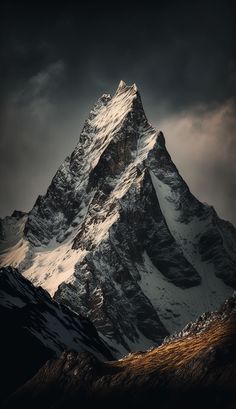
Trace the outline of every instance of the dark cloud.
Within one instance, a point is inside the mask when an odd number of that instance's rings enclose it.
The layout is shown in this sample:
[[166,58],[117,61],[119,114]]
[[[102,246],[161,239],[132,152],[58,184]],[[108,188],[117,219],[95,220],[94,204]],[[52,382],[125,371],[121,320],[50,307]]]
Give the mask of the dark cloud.
[[5,102],[3,120],[1,124],[1,134],[0,145],[2,154],[0,163],[1,183],[1,213],[6,214],[12,211],[15,207],[25,210],[30,210],[37,195],[45,191],[57,168],[65,157],[74,147],[82,121],[73,109],[67,110],[65,104],[58,103],[56,97],[58,90],[63,82],[66,70],[65,65],[62,61],[58,61],[53,64],[48,65],[46,69],[29,78],[16,93],[12,93]]
[[[235,152],[235,107],[234,103],[236,82],[235,29],[235,2],[227,1],[204,1],[155,2],[155,6],[147,3],[142,5],[120,1],[116,5],[100,1],[83,5],[68,1],[63,5],[53,2],[49,4],[7,1],[2,3],[0,17],[2,48],[0,108],[1,156],[1,197],[0,214],[5,215],[15,208],[30,209],[37,195],[45,191],[50,180],[61,161],[73,149],[85,118],[94,101],[104,92],[113,93],[121,77],[129,83],[136,82],[139,87],[147,114],[151,122],[162,127],[166,133],[168,145],[174,159],[196,195],[214,205],[223,217],[234,220],[235,194],[235,171],[233,156]],[[219,124],[214,126],[218,114],[221,118]]]

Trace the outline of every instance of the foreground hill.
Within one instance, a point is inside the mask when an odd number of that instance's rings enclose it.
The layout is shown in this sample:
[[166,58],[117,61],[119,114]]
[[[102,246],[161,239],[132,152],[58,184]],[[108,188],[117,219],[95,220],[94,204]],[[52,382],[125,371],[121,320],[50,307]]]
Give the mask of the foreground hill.
[[216,312],[204,314],[195,322],[190,324],[179,333],[169,338],[160,346],[146,352],[130,354],[124,358],[117,361],[102,362],[89,353],[64,352],[58,359],[47,362],[34,377],[16,392],[4,407],[9,408],[14,407],[19,400],[25,408],[59,408],[102,407],[129,407],[133,408],[142,407],[166,409],[184,408],[231,409],[236,408],[236,293]]
[[28,379],[32,377],[47,360],[60,355],[64,349],[72,348],[76,352],[89,351],[102,360],[108,360],[113,358],[112,354],[104,341],[102,341],[92,323],[86,318],[72,311],[67,307],[59,304],[54,300],[50,296],[46,291],[41,288],[36,288],[15,269],[9,267],[0,269],[0,319],[1,325],[0,348],[1,376],[0,400],[18,387]]

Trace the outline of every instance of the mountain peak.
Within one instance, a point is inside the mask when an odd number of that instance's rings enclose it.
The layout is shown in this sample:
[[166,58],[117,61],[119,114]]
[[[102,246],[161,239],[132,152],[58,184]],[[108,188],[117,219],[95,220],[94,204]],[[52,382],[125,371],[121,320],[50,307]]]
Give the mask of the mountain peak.
[[166,146],[165,138],[163,133],[161,130],[158,135],[157,142],[159,148],[163,148],[163,150]]
[[125,81],[121,80],[119,84],[116,92],[115,95],[128,91],[130,91],[134,93],[135,95],[138,91],[138,89],[135,83],[134,83],[131,85],[127,85]]
[[118,86],[118,90],[120,90],[126,87],[127,86],[125,82],[126,81],[121,80]]

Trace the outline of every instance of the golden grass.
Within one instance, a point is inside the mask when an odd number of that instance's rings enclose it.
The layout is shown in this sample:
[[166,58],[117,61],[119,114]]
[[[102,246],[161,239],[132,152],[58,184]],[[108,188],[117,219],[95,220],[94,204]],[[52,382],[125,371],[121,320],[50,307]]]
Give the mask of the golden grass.
[[210,327],[200,334],[189,336],[185,338],[168,343],[147,352],[138,354],[131,354],[124,358],[118,361],[109,364],[114,367],[133,372],[137,375],[148,375],[155,372],[173,372],[186,365],[191,361],[198,358],[205,352],[209,351],[209,349],[219,348],[221,345],[225,347],[230,346],[236,346],[236,314],[233,315],[229,321],[214,322]]

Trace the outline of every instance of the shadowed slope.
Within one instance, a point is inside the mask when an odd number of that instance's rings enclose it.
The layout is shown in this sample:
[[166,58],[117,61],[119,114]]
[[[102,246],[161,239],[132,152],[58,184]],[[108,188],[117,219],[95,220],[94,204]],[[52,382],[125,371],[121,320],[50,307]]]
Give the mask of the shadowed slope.
[[1,381],[0,392],[0,403],[2,398],[7,396],[26,381],[32,377],[47,360],[59,356],[67,348],[73,349],[78,352],[87,351],[91,351],[102,360],[108,360],[114,358],[105,342],[101,339],[92,323],[86,318],[74,312],[65,306],[59,304],[54,300],[50,296],[46,291],[41,288],[36,288],[15,269],[8,267],[6,268],[0,268],[0,319],[1,325],[0,348]]
[[218,409],[235,408],[236,402],[236,299],[235,295],[226,302],[220,311],[204,315],[188,327],[173,340],[168,338],[160,347],[143,353],[131,354],[121,360],[103,363],[88,353],[80,354],[69,352],[64,353],[58,360],[50,361],[39,371],[37,375],[13,396],[7,407],[11,407],[19,398],[27,408],[36,402],[39,408],[44,401],[44,408],[49,408],[53,403],[53,408],[78,407],[82,404],[94,404],[94,407],[115,406],[140,407],[144,406],[162,408],[211,408]]

